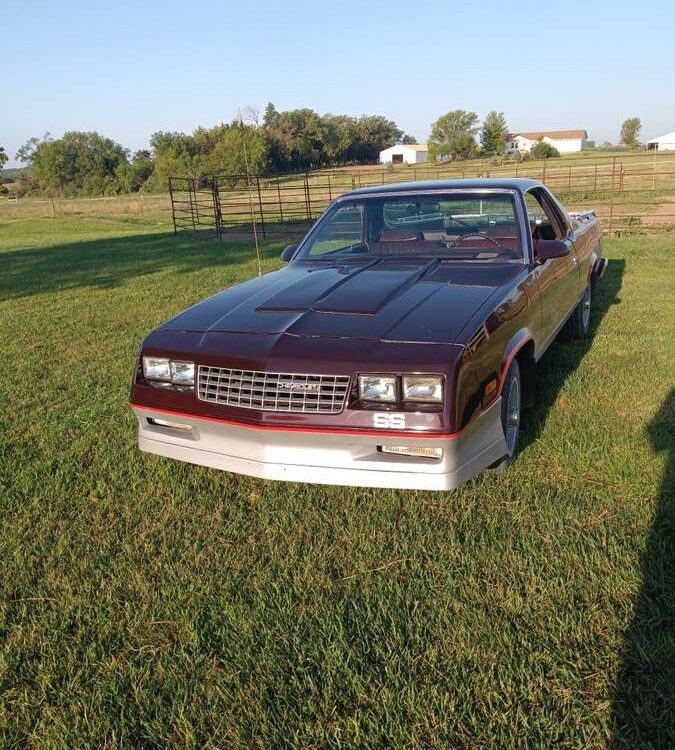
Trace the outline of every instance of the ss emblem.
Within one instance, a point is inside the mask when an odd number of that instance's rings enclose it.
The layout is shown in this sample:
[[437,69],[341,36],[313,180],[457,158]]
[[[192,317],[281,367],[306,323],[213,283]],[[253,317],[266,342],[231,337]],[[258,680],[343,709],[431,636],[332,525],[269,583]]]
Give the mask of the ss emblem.
[[405,428],[405,414],[383,413],[373,413],[373,426],[380,428],[401,429]]

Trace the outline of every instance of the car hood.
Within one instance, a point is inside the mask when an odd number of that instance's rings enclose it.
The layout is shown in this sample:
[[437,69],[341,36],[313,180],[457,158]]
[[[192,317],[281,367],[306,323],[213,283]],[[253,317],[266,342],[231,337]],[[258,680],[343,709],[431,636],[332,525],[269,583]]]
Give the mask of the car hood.
[[301,337],[361,338],[395,342],[440,343],[458,343],[464,328],[499,288],[524,271],[522,265],[490,262],[467,263],[382,258],[365,260],[295,262],[281,270],[226,290],[190,308],[162,325],[160,329],[169,331],[218,332],[258,334],[284,334]]

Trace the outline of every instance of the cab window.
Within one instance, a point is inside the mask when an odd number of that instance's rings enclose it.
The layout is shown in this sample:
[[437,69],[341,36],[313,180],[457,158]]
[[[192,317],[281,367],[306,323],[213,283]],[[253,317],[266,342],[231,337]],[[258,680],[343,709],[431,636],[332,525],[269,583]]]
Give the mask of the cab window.
[[525,195],[525,200],[528,216],[528,220],[531,234],[534,239],[562,239],[564,235],[559,218],[541,192],[537,191],[528,191]]

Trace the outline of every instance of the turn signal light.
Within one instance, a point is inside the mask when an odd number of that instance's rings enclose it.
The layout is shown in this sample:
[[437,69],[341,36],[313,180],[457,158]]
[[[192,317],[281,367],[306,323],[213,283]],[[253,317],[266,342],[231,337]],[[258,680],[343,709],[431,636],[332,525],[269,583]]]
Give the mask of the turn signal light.
[[386,453],[419,457],[437,459],[442,458],[443,453],[443,449],[441,448],[425,446],[414,447],[404,446],[380,446],[381,452]]

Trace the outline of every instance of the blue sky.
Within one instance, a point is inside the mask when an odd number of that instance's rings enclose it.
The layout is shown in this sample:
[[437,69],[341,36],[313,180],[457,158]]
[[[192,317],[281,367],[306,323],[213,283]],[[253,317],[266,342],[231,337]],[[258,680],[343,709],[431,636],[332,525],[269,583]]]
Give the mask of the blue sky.
[[675,2],[549,2],[412,3],[341,0],[310,2],[257,0],[253,2],[142,2],[39,2],[6,0],[2,14],[3,83],[0,140],[12,160],[17,148],[30,137],[48,131],[57,138],[66,130],[96,130],[132,149],[144,147],[155,130],[190,130],[231,120],[245,105],[263,108],[271,99],[279,110],[307,106],[321,113],[384,114],[421,140],[427,138],[432,121],[451,109],[475,110],[481,118],[491,109],[503,110],[512,130],[587,128],[591,139],[616,141],[622,120],[636,115],[642,118],[644,139],[675,129]]

